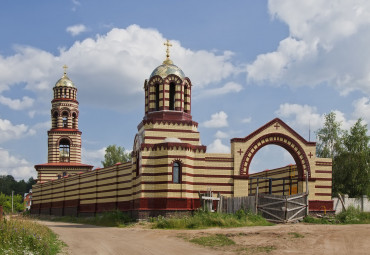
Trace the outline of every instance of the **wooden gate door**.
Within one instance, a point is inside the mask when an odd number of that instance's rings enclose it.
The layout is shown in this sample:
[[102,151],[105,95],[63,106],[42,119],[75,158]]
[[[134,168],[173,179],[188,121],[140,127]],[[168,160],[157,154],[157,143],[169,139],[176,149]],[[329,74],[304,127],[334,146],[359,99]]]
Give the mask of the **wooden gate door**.
[[298,194],[285,196],[280,195],[262,194],[258,194],[257,203],[257,209],[262,215],[265,218],[269,221],[275,222],[282,223],[292,222],[303,218],[307,215],[308,201],[308,193],[302,193]]

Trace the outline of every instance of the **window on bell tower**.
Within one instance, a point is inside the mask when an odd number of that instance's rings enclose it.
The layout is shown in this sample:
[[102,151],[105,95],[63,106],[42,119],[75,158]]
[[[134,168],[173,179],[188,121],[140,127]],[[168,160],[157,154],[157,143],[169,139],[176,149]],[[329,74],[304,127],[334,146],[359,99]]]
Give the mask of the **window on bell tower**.
[[74,113],[72,115],[72,128],[76,129],[77,127],[77,115],[78,114]]
[[171,82],[170,85],[169,102],[169,110],[175,110],[175,99],[176,91],[176,87],[175,83]]
[[157,84],[155,86],[155,110],[158,111],[159,111],[159,100],[160,102],[159,93],[160,95],[159,90],[159,86],[161,85]]
[[59,144],[59,162],[70,162],[70,141],[67,139],[62,139]]
[[173,183],[181,183],[181,166],[180,162],[177,162],[177,161],[173,163],[173,174],[172,172],[173,176],[172,176],[173,178]]
[[63,128],[68,128],[68,112],[63,112],[62,117]]

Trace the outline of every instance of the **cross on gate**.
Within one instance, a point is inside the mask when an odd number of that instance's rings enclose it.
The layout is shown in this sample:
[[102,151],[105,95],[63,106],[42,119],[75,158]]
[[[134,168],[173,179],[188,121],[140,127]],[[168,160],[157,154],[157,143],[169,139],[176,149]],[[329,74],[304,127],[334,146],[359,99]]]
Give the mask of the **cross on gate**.
[[314,155],[310,152],[308,155],[310,158]]
[[277,130],[280,126],[277,122],[274,126],[276,129]]
[[238,150],[240,151],[237,151],[239,154],[240,155],[244,152],[240,149]]

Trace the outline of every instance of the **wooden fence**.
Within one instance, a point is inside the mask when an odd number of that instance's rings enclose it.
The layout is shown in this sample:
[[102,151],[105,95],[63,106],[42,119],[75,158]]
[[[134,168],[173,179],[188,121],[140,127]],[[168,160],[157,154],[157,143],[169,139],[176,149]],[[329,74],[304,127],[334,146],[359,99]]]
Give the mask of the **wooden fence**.
[[255,198],[255,196],[237,197],[227,197],[221,196],[221,198],[219,202],[218,209],[220,212],[227,213],[234,213],[241,209],[245,210],[249,210],[254,213],[256,213]]

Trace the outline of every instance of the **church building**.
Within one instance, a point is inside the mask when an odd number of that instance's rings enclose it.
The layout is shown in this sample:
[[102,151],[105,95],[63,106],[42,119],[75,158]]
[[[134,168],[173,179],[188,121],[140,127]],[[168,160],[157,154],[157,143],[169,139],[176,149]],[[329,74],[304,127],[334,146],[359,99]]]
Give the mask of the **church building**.
[[[137,127],[138,131],[133,140],[132,161],[109,167],[91,170],[92,166],[81,164],[81,133],[78,129],[78,103],[76,99],[77,89],[65,73],[55,86],[51,112],[52,127],[48,134],[49,139],[48,163],[34,166],[38,172],[38,182],[33,188],[33,202],[31,213],[36,214],[69,215],[93,215],[100,212],[116,210],[130,212],[135,218],[145,218],[158,215],[167,215],[173,212],[188,212],[200,208],[199,193],[204,193],[210,189],[216,194],[229,197],[242,197],[253,193],[252,176],[249,171],[250,164],[256,152],[264,146],[272,144],[280,146],[288,151],[295,160],[294,175],[298,182],[288,190],[281,184],[274,185],[272,193],[280,194],[306,191],[306,179],[309,187],[309,210],[332,210],[333,202],[331,198],[332,168],[331,158],[316,158],[316,144],[306,140],[280,119],[273,119],[245,137],[231,139],[231,153],[207,153],[207,146],[201,144],[198,123],[191,118],[191,102],[192,82],[179,67],[174,64],[169,55],[169,44],[167,40],[167,55],[162,64],[156,67],[144,83],[145,101],[143,118]],[[270,173],[285,177],[293,176],[292,165]]]

